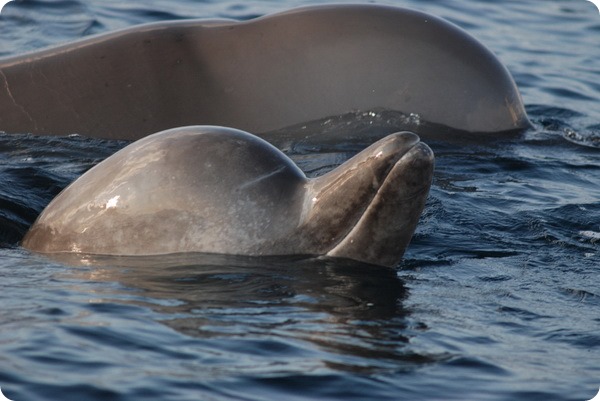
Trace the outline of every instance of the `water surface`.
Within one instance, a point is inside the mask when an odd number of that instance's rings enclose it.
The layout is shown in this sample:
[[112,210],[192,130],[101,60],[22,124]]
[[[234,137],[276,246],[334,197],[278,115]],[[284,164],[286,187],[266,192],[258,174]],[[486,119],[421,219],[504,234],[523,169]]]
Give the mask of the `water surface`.
[[[66,184],[125,144],[79,137],[41,138],[26,135],[0,135],[0,280],[0,388],[12,400],[339,400],[589,400],[600,387],[600,80],[600,16],[592,4],[583,0],[457,1],[388,1],[443,16],[474,34],[506,63],[519,85],[534,128],[516,136],[464,136],[423,138],[436,153],[436,176],[423,217],[403,262],[394,270],[347,261],[312,258],[250,258],[210,255],[175,255],[157,258],[118,258],[51,260],[18,248],[18,241],[40,211]],[[56,1],[11,2],[0,15],[0,55],[10,55],[137,23],[194,17],[247,19],[296,6],[316,3],[303,0],[263,1]],[[271,137],[311,176],[321,175],[363,148],[370,139],[340,135],[300,141],[293,134],[294,127]],[[374,110],[306,124],[311,130],[332,133],[363,129],[366,122],[385,128],[388,114]]]

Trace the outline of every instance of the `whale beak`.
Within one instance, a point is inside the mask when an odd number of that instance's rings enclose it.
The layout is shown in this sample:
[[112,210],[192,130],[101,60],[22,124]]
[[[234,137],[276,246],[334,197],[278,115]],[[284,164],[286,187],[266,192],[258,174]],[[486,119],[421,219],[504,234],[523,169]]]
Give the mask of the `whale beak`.
[[356,157],[363,171],[367,166],[373,176],[370,184],[373,189],[372,196],[350,230],[337,245],[328,252],[328,256],[348,258],[378,265],[393,267],[400,262],[415,230],[426,201],[432,181],[434,166],[434,155],[430,148],[419,140],[417,135],[407,132],[403,132],[390,135],[374,144],[349,161],[351,164]]

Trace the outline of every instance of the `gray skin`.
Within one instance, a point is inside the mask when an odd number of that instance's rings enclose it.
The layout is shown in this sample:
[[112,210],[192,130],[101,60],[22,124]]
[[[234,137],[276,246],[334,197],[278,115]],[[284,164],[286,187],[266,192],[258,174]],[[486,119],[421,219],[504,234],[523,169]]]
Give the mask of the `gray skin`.
[[94,36],[63,45],[0,60],[0,132],[63,135],[76,133],[88,136],[134,140],[173,127],[203,124],[227,126],[260,133],[355,110],[382,108],[417,114],[425,121],[468,132],[499,132],[527,128],[529,124],[519,92],[509,72],[491,52],[466,32],[445,20],[420,12],[394,7],[367,5],[329,5],[297,9],[244,22],[221,20],[212,21],[194,20],[152,23]]
[[310,179],[283,153],[262,139],[242,131],[222,127],[196,126],[173,129],[149,136],[131,144],[89,170],[57,196],[42,213],[23,240],[23,247],[42,253],[76,253],[122,255],[149,255],[185,252],[197,252],[248,255],[324,255],[346,258],[384,266],[394,266],[399,262],[414,232],[432,181],[434,161],[433,153],[415,134],[404,132],[390,135],[373,144],[337,168],[318,178]]

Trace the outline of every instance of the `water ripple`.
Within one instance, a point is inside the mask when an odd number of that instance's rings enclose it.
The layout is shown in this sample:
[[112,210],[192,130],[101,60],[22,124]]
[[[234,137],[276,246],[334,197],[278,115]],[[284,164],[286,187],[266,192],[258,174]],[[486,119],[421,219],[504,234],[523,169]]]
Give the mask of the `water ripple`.
[[[468,30],[500,56],[517,80],[535,128],[520,135],[495,137],[441,134],[424,138],[436,154],[436,177],[425,212],[404,260],[397,271],[335,260],[303,258],[242,258],[211,255],[175,255],[159,258],[80,258],[76,267],[73,260],[50,260],[19,249],[18,241],[43,207],[72,180],[126,143],[80,138],[38,138],[26,135],[0,135],[0,243],[4,246],[0,266],[0,387],[11,400],[102,400],[165,399],[194,400],[417,399],[560,400],[591,399],[598,387],[600,348],[597,288],[600,224],[600,101],[598,38],[600,23],[589,2],[561,0],[551,2],[517,1],[472,1],[410,0],[401,4],[439,14]],[[33,0],[9,3],[0,18],[0,55],[13,54],[139,23],[186,18],[249,18],[316,1],[233,1],[151,0],[142,4],[114,0],[64,1]],[[329,171],[371,142],[403,125],[411,130],[424,127],[420,117],[382,110],[366,110],[304,124],[267,135],[313,177]],[[354,136],[347,135],[350,122]]]

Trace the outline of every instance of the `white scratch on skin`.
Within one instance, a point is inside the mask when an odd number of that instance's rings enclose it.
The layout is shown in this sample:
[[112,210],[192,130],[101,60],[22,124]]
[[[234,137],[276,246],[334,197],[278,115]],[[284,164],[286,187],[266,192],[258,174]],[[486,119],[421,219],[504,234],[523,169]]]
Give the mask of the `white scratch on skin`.
[[240,186],[240,189],[244,189],[248,187],[256,184],[277,174],[285,170],[285,166],[281,166],[281,167],[267,174],[261,176],[253,180],[247,182]]
[[18,103],[17,102],[14,97],[14,96],[11,91],[9,85],[8,80],[2,69],[0,69],[0,75],[2,78],[4,82],[4,86],[7,93],[13,104],[22,111],[22,112],[34,125],[35,130],[37,130],[37,124],[35,121],[23,106]]
[[380,158],[382,156],[383,152],[384,151],[379,151],[375,156],[375,158]]

